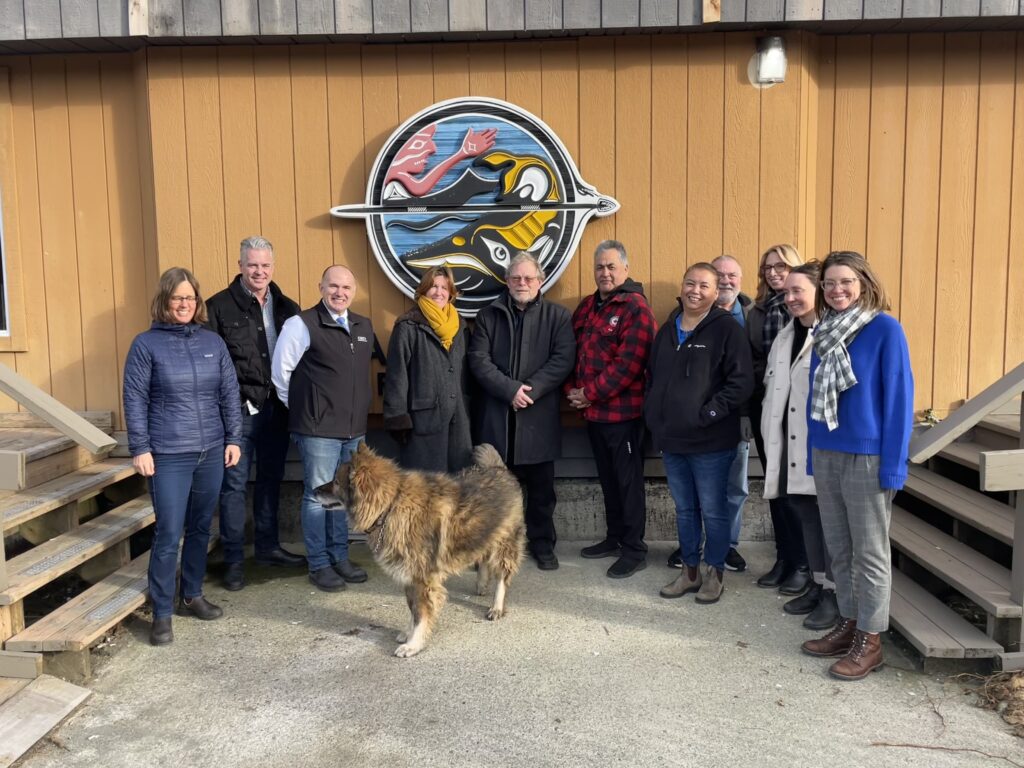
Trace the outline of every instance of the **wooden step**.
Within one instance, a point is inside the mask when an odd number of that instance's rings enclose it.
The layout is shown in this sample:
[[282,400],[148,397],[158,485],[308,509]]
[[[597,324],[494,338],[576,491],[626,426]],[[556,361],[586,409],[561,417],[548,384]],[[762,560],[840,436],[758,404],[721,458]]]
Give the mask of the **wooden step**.
[[29,683],[0,706],[0,768],[10,766],[88,698],[92,694],[89,690],[48,675],[43,675]]
[[1013,546],[1014,510],[984,494],[973,490],[920,466],[911,465],[903,491],[917,498],[1007,545]]
[[[151,552],[147,552],[8,640],[4,645],[7,650],[45,652],[83,651],[89,648],[108,631],[145,603],[148,596],[148,567]],[[212,550],[219,538],[217,520],[213,520],[208,550]]]
[[982,419],[977,426],[991,432],[1018,439],[1020,438],[1020,414],[990,414]]
[[919,564],[952,586],[996,618],[1020,618],[1024,612],[1021,605],[1012,601],[1009,594],[1010,572],[970,547],[954,539],[903,509],[893,505],[890,533],[892,544]]
[[978,443],[971,441],[958,441],[949,444],[938,452],[938,456],[942,457],[974,470],[978,472],[980,465],[980,453],[988,448]]
[[16,529],[19,525],[73,501],[84,500],[96,495],[109,485],[134,475],[135,471],[130,460],[109,458],[94,463],[41,485],[21,491],[0,492],[0,508],[2,512],[2,530],[6,532]]
[[0,594],[0,605],[11,605],[27,595],[154,522],[155,516],[150,498],[146,496],[137,498],[86,523],[67,533],[56,537],[7,562],[8,588]]
[[987,636],[939,600],[901,571],[894,570],[890,606],[890,622],[925,658],[992,658],[1005,651],[1001,645]]
[[95,462],[100,456],[79,445],[56,429],[24,428],[0,429],[0,488],[8,490],[20,490],[38,485]]

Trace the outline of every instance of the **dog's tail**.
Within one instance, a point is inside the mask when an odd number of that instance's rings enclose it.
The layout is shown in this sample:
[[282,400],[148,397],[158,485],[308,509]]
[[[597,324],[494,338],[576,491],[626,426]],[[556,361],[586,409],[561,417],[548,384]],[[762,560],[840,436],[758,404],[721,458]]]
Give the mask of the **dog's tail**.
[[473,454],[474,464],[479,467],[489,468],[506,467],[500,455],[493,445],[485,443],[474,447]]

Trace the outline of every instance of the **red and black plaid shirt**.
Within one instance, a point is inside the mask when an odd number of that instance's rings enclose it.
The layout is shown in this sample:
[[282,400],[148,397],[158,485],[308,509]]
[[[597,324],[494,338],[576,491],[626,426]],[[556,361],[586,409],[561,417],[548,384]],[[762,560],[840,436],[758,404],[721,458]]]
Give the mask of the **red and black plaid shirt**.
[[638,283],[628,279],[598,307],[596,292],[585,298],[574,312],[572,320],[577,343],[576,367],[572,376],[565,386],[566,391],[582,387],[584,395],[592,405],[582,412],[586,421],[619,422],[642,417],[646,365],[657,328],[655,319]]

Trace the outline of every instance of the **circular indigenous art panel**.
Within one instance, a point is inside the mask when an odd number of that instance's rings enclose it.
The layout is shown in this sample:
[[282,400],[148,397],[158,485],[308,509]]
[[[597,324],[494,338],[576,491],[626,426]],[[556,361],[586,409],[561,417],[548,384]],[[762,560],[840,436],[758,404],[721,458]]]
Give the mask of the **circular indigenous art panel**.
[[371,246],[382,269],[404,294],[412,298],[425,270],[438,265],[451,268],[460,294],[455,304],[462,315],[473,316],[505,290],[505,272],[513,256],[522,251],[534,255],[547,275],[541,291],[550,288],[566,268],[591,217],[614,214],[620,204],[584,182],[570,156],[553,131],[539,118],[507,102],[484,98],[461,98],[440,102],[413,116],[392,134],[378,155],[369,178],[365,202],[334,207],[330,213],[340,217],[365,219]]

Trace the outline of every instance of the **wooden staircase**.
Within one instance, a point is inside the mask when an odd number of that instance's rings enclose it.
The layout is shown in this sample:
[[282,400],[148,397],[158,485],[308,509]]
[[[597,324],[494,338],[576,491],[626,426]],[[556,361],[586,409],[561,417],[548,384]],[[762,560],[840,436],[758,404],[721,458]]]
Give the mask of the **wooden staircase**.
[[894,566],[891,623],[927,659],[989,659],[1001,669],[1024,669],[1021,641],[1024,612],[1024,523],[1017,525],[1024,502],[1024,455],[1021,426],[1020,395],[1024,388],[1023,365],[968,402],[938,425],[917,430],[911,443],[909,480],[895,500],[890,534]]

